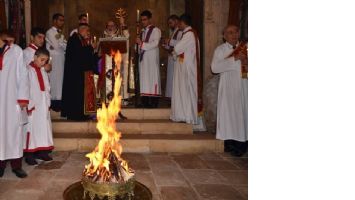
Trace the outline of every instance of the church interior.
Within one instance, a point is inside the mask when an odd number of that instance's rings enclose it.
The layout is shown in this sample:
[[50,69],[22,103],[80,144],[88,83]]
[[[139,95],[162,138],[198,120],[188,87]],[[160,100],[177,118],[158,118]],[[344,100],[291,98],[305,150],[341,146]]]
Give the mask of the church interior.
[[[127,84],[124,88],[128,91],[124,98],[125,102],[116,113],[122,114],[126,119],[114,119],[114,125],[120,133],[119,139],[122,162],[127,163],[134,172],[136,183],[131,196],[120,197],[96,196],[86,192],[87,187],[92,189],[96,187],[82,182],[83,171],[90,161],[87,154],[97,149],[102,136],[97,127],[97,120],[81,121],[68,120],[62,117],[60,112],[50,110],[54,148],[52,154],[53,160],[49,162],[39,161],[38,165],[29,166],[23,160],[23,168],[29,176],[20,180],[12,173],[9,164],[0,180],[0,199],[9,200],[17,200],[102,199],[140,199],[169,200],[241,200],[248,199],[248,152],[239,157],[226,153],[223,140],[216,139],[217,107],[217,99],[219,76],[210,70],[215,48],[223,43],[223,29],[229,24],[238,25],[241,40],[247,41],[248,35],[248,5],[247,0],[89,0],[0,0],[0,30],[9,29],[13,30],[18,45],[23,48],[27,47],[30,41],[31,27],[41,27],[46,30],[51,29],[53,13],[62,13],[65,20],[63,30],[64,37],[68,39],[72,30],[78,27],[78,14],[86,14],[91,36],[100,42],[108,20],[118,21],[117,10],[122,9],[126,11],[125,20],[130,37],[125,41],[127,65],[134,70],[134,66],[137,31],[139,24],[139,13],[148,9],[153,15],[153,24],[160,29],[162,38],[168,38],[171,32],[167,24],[168,17],[173,14],[180,16],[185,13],[191,16],[191,26],[196,30],[200,44],[200,66],[198,70],[201,75],[201,82],[203,105],[200,125],[170,121],[171,109],[170,98],[160,97],[157,108],[145,108],[138,105],[140,100],[134,87],[129,91],[130,72],[123,77]],[[159,62],[162,97],[166,88],[168,57],[169,53],[160,47]],[[101,105],[101,100],[108,98],[108,92],[95,97],[94,113]],[[110,189],[114,192],[130,189],[127,185],[123,188]],[[126,176],[130,176],[130,171],[126,169]]]

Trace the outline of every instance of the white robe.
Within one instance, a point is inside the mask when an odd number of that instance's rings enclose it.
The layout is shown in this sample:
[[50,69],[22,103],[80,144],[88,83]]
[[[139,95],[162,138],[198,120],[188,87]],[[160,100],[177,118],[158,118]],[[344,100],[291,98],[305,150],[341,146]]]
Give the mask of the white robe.
[[76,28],[74,29],[70,32],[70,36],[74,35],[73,34],[78,32],[78,29]]
[[197,72],[197,63],[196,50],[195,37],[193,32],[187,32],[192,27],[188,27],[182,32],[186,32],[174,48],[174,55],[179,55],[184,54],[184,58],[182,59],[178,57],[175,63],[174,68],[173,89],[171,103],[171,112],[170,119],[174,121],[183,121],[187,123],[194,124],[198,124],[198,110],[197,105],[198,95]]
[[247,79],[241,79],[241,60],[236,60],[232,57],[227,59],[226,58],[233,50],[232,46],[228,43],[224,43],[215,50],[211,68],[214,73],[220,73],[220,78],[218,92],[217,117],[217,126],[216,135],[217,139],[226,140],[235,140],[243,142],[248,140],[248,83]]
[[23,61],[23,53],[21,48],[13,43],[4,55],[3,62],[3,67],[0,71],[0,160],[16,159],[23,156],[23,126],[21,118],[21,112],[23,112],[18,104],[18,101],[28,102],[29,97],[28,76],[28,71]]
[[58,33],[56,28],[52,26],[46,33],[46,47],[49,51],[52,58],[52,70],[49,74],[50,83],[51,89],[51,96],[52,100],[61,100],[62,98],[62,91],[64,72],[65,48],[66,50],[66,41],[63,35],[58,39],[57,40],[56,36]]
[[[140,91],[141,96],[161,96],[160,70],[159,61],[160,60],[159,55],[159,44],[161,36],[161,32],[159,28],[155,27],[151,34],[148,42],[143,42],[140,49],[142,53],[143,50],[144,52],[143,58],[139,65]],[[149,29],[148,30],[148,26],[143,33],[143,41],[144,41]]]
[[31,43],[32,47],[30,46],[26,47],[23,51],[24,61],[25,66],[28,66],[34,59],[34,57],[35,51],[39,48],[37,47],[33,44],[32,45]]
[[[167,73],[166,84],[165,97],[167,97],[171,98],[172,96],[173,79],[174,75],[174,69],[175,59],[173,55],[169,54],[168,59]],[[178,28],[176,28],[173,32],[170,38],[169,43],[167,49],[171,47],[174,47],[179,40],[181,40],[182,35],[182,31],[178,31],[176,39],[173,39],[173,37],[178,30]]]
[[28,131],[26,135],[26,139],[24,143],[24,152],[34,152],[40,150],[53,150],[53,142],[51,121],[49,109],[50,105],[50,86],[47,73],[43,67],[39,71],[42,76],[43,83],[44,87],[44,91],[41,91],[40,86],[40,79],[34,67],[28,65],[29,75],[29,79],[30,95],[28,109],[30,113],[29,116]]

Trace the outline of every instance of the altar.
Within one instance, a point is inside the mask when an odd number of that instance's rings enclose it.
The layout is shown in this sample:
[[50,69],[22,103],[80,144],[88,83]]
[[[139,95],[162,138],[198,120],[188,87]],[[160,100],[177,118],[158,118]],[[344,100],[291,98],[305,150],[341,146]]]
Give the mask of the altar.
[[[121,89],[122,103],[123,106],[127,104],[129,98],[133,96],[135,91],[134,72],[134,68],[131,57],[130,52],[129,41],[129,37],[121,36],[116,37],[99,38],[98,45],[98,51],[101,56],[98,66],[99,75],[94,75],[95,88],[93,88],[95,96],[95,101],[96,103],[95,108],[92,106],[85,106],[85,114],[92,114],[96,113],[97,107],[100,107],[103,102],[107,104],[111,100],[113,96],[114,84],[115,80],[114,75],[114,69],[116,68],[113,56],[112,55],[116,52],[120,52],[121,56],[120,71],[122,79]],[[84,96],[87,98],[91,98],[89,94]]]

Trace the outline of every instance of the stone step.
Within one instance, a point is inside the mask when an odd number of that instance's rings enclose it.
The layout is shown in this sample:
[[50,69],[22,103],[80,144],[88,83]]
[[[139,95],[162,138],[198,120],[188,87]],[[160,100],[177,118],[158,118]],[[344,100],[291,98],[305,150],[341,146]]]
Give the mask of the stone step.
[[[147,119],[169,119],[170,117],[170,108],[156,108],[152,109],[138,108],[123,108],[121,113],[129,119],[140,119],[138,120]],[[51,118],[54,119],[61,119],[60,114],[60,112],[55,112],[51,110]]]
[[[200,133],[198,134],[173,134],[169,135],[161,134],[153,134],[149,135],[137,134],[123,134],[120,142],[123,147],[123,152],[149,153],[154,152],[176,152],[180,153],[221,152],[224,150],[223,141],[215,139],[215,135],[208,133]],[[54,133],[54,141],[55,151],[70,151],[89,152],[93,150],[98,143],[100,136],[99,134],[87,134],[73,133],[69,134],[65,133]]]
[[[193,128],[191,124],[181,123],[176,123],[169,120],[163,119],[147,119],[143,120],[126,120],[121,122],[117,122],[117,130],[118,130],[125,134],[193,134]],[[94,134],[99,132],[96,128],[96,121],[81,122],[77,122],[65,120],[52,120],[52,128],[54,133],[75,133]]]

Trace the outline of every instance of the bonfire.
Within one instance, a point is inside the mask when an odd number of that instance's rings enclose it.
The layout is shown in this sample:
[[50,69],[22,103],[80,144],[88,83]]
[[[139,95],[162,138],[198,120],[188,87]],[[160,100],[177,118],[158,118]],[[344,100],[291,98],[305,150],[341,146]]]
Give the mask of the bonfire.
[[84,168],[82,183],[84,187],[84,194],[88,193],[92,200],[96,196],[102,200],[106,195],[109,199],[117,197],[123,197],[127,194],[129,196],[133,196],[134,182],[134,171],[130,169],[127,162],[121,158],[122,148],[120,143],[121,133],[116,128],[116,121],[121,108],[121,98],[120,94],[121,80],[120,72],[121,54],[118,52],[113,52],[111,53],[114,58],[115,64],[114,73],[115,77],[114,88],[114,96],[108,106],[104,103],[102,103],[102,108],[97,110],[97,116],[98,122],[96,126],[101,135],[101,138],[94,151],[86,155],[90,160],[90,163]]

